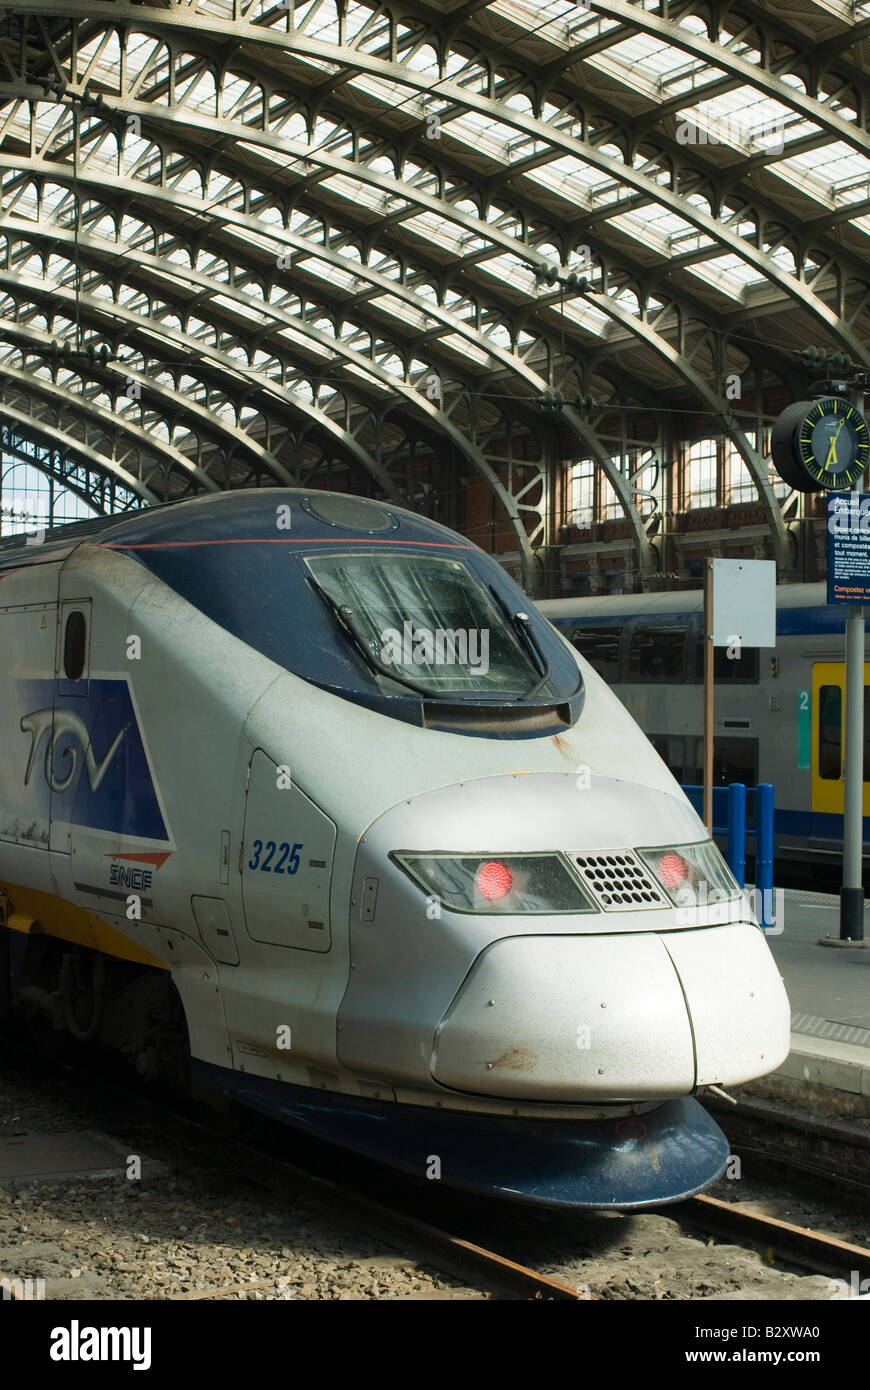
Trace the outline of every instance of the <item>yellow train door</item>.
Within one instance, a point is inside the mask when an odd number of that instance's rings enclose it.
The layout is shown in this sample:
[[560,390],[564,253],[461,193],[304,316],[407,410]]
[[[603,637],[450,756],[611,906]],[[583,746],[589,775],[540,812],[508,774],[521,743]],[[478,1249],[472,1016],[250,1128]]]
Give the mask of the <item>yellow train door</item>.
[[[833,663],[814,663],[813,668],[811,743],[812,815],[843,815],[844,806],[843,755],[843,730],[845,667],[843,662]],[[870,816],[870,759],[868,745],[870,741],[870,705],[867,700],[870,683],[870,663],[864,662],[864,763],[863,816]],[[824,833],[821,826],[814,825],[814,833]]]

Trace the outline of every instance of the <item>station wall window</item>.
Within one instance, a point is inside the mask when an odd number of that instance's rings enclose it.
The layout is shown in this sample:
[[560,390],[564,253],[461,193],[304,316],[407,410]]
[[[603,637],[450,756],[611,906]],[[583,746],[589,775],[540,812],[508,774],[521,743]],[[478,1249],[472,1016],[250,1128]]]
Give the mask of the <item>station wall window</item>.
[[687,630],[685,625],[662,624],[654,625],[639,624],[632,630],[629,654],[629,674],[631,679],[639,681],[658,681],[681,682],[685,679],[685,651]]
[[[726,442],[727,495],[729,504],[755,502],[758,498],[758,491],[756,485],[742,456],[733,440],[729,438]],[[756,441],[756,432],[746,430],[745,435],[748,444],[754,449]]]
[[698,441],[690,447],[686,463],[685,509],[709,507],[717,505],[717,440],[713,438]]
[[620,655],[620,643],[623,630],[621,626],[601,627],[574,628],[571,638],[572,644],[589,662],[597,673],[610,683],[618,683],[621,674]]
[[568,493],[568,522],[579,527],[586,527],[591,525],[594,519],[595,491],[595,465],[593,460],[583,460],[572,467],[569,474]]

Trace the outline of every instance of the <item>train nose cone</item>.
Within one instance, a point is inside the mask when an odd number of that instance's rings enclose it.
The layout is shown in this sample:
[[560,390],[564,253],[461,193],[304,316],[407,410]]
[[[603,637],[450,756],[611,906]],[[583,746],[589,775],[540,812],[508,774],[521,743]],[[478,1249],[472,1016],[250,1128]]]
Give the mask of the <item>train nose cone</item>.
[[784,990],[764,940],[755,926],[741,925],[668,933],[631,933],[576,937],[515,937],[497,940],[480,955],[437,1030],[432,1071],[435,1081],[457,1090],[491,1096],[562,1103],[660,1099],[689,1094],[699,1084],[739,1082],[777,1067],[788,1052],[788,1009]]

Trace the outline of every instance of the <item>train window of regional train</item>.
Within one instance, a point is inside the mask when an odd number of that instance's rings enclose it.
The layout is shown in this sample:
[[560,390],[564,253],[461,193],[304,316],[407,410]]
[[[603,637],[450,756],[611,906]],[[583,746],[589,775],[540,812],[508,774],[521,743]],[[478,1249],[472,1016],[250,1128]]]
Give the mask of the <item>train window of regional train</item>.
[[65,629],[63,660],[64,672],[67,678],[73,681],[80,679],[85,669],[86,651],[86,622],[84,613],[75,609],[68,616]]
[[[714,679],[717,684],[726,681],[748,683],[757,683],[759,679],[759,653],[757,648],[742,648],[739,657],[735,655],[729,656],[729,648],[716,648],[714,658]],[[704,650],[703,635],[699,634],[695,646],[694,679],[700,681],[704,680]]]
[[650,735],[650,741],[657,752],[678,782],[684,782],[685,741],[682,737],[674,737],[666,735]]
[[571,640],[573,645],[603,679],[614,682],[619,681],[620,671],[620,663],[619,656],[621,635],[623,630],[621,627],[585,627],[575,628]]
[[714,743],[714,784],[721,786],[737,782],[753,787],[757,785],[758,753],[758,739],[736,738],[715,738]]
[[640,625],[634,629],[631,637],[629,670],[632,678],[637,680],[678,682],[685,678],[684,658],[686,633],[686,626],[662,625],[656,626]]
[[[842,689],[838,686],[826,685],[819,688],[819,777],[824,780],[838,780],[842,773]],[[864,687],[864,733],[863,782],[870,782],[870,687]]]
[[819,734],[818,755],[820,779],[835,780],[841,776],[842,758],[842,693],[840,687],[835,685],[822,685],[819,691]]

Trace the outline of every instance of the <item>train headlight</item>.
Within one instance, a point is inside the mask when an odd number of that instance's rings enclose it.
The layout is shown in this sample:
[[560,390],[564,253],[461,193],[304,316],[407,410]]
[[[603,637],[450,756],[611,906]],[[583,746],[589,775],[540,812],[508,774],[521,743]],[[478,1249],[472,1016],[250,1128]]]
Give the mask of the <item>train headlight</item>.
[[546,914],[592,912],[596,909],[558,854],[464,856],[441,853],[400,852],[391,856],[428,896],[434,897],[450,911],[480,914],[504,913],[523,914]]
[[512,891],[514,882],[513,875],[509,867],[498,860],[491,860],[483,864],[478,870],[475,876],[475,887],[487,900],[495,902],[505,897]]
[[641,849],[637,851],[664,890],[678,907],[700,908],[741,898],[741,892],[723,857],[713,841],[709,840],[694,844]]

